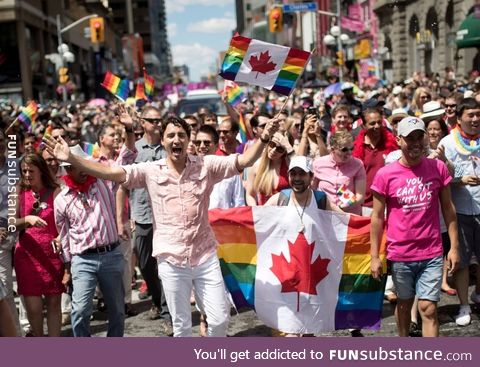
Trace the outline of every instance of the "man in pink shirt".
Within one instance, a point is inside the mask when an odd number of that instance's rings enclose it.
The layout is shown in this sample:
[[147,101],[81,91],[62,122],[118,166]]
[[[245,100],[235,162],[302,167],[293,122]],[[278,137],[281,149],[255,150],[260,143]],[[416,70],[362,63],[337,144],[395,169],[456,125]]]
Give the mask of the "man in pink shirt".
[[[422,336],[438,336],[439,327],[437,315],[437,302],[439,301],[443,267],[443,254],[439,214],[439,201],[451,242],[451,249],[447,256],[450,274],[455,271],[459,262],[457,222],[448,184],[451,180],[447,167],[442,161],[423,157],[425,128],[423,121],[413,116],[403,118],[398,125],[399,144],[402,151],[402,157],[397,161],[380,169],[375,176],[371,189],[373,193],[373,205],[371,235],[371,271],[374,278],[378,280],[382,272],[382,264],[378,254],[385,223],[387,235],[387,257],[392,263],[392,276],[398,296],[396,312],[397,327],[400,336],[408,336],[411,318],[411,309],[415,296],[419,296],[418,306],[423,323],[422,328]],[[385,207],[387,215],[384,219]]]
[[209,321],[208,336],[225,336],[228,324],[229,306],[225,296],[224,284],[216,252],[217,242],[208,220],[209,197],[214,185],[224,179],[240,173],[244,168],[252,165],[259,157],[278,127],[278,119],[269,120],[258,141],[243,154],[224,157],[210,155],[203,157],[188,155],[187,150],[190,134],[190,127],[182,118],[170,117],[162,122],[160,133],[162,144],[167,154],[166,158],[158,161],[118,167],[106,167],[100,164],[86,160],[71,154],[66,143],[47,139],[47,149],[59,159],[81,168],[87,173],[97,177],[122,183],[128,188],[146,187],[152,204],[154,231],[152,256],[157,258],[159,275],[163,284],[168,306],[172,317],[174,336],[191,336],[191,316],[190,295],[193,284]]

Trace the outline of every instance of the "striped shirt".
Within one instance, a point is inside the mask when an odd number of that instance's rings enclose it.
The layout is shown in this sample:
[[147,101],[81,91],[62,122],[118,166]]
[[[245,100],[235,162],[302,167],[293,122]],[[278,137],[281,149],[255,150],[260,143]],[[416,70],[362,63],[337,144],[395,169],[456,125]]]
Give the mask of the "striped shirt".
[[118,241],[118,235],[115,216],[115,200],[114,195],[103,180],[98,179],[91,186],[85,196],[86,200],[82,200],[82,195],[66,186],[57,196],[54,201],[55,213],[55,219],[57,227],[61,240],[65,261],[70,262],[72,256],[80,254],[89,249],[101,247]]

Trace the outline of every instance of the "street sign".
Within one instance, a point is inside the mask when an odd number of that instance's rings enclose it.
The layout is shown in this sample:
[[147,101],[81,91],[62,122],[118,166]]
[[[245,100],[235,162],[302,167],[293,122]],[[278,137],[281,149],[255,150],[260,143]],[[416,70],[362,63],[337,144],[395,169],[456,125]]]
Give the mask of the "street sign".
[[283,4],[283,10],[285,13],[294,12],[304,12],[317,11],[317,4],[315,3],[298,3],[296,4]]

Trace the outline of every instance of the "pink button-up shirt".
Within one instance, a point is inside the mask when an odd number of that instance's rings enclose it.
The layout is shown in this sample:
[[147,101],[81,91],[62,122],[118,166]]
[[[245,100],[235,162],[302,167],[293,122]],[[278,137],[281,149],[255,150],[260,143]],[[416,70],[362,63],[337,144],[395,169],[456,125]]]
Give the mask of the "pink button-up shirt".
[[202,263],[215,253],[217,244],[214,234],[209,224],[208,216],[209,198],[214,185],[224,179],[239,173],[236,167],[237,155],[222,157],[212,155],[201,157],[188,155],[186,166],[180,177],[176,177],[169,172],[165,159],[153,162],[140,163],[123,167],[127,175],[125,185],[128,189],[146,187],[149,194],[153,215],[153,256],[179,267],[196,266]]
[[86,250],[104,246],[118,241],[118,235],[115,217],[115,201],[113,193],[108,187],[105,181],[99,179],[93,183],[85,195],[86,201],[81,199],[81,195],[68,187],[64,187],[61,192],[57,195],[54,202],[56,226],[60,236],[65,261],[69,262],[72,256],[80,254]]
[[[333,159],[332,154],[329,154],[315,159],[313,165],[314,175],[318,180],[318,189],[325,192],[331,202],[338,206],[341,202],[337,193],[341,186],[345,184],[348,190],[355,193],[355,181],[367,178],[363,164],[359,159],[352,157],[344,163],[340,164],[340,165]],[[346,208],[345,211],[356,214],[361,215],[361,206],[357,206],[352,208]]]

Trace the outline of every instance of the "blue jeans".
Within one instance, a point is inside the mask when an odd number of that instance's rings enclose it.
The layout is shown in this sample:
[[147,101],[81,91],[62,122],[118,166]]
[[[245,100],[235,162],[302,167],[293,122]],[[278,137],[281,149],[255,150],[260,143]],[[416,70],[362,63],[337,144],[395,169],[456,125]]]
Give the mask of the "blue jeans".
[[98,283],[102,292],[107,307],[108,319],[108,329],[107,336],[112,337],[122,337],[124,333],[124,289],[122,279],[125,262],[119,246],[112,251],[101,254],[93,254],[77,255],[73,256],[71,263],[71,269],[73,286],[72,303],[72,313],[71,320],[73,333],[75,337],[86,337],[91,336],[90,329],[90,318],[93,308],[93,300],[96,287]]

